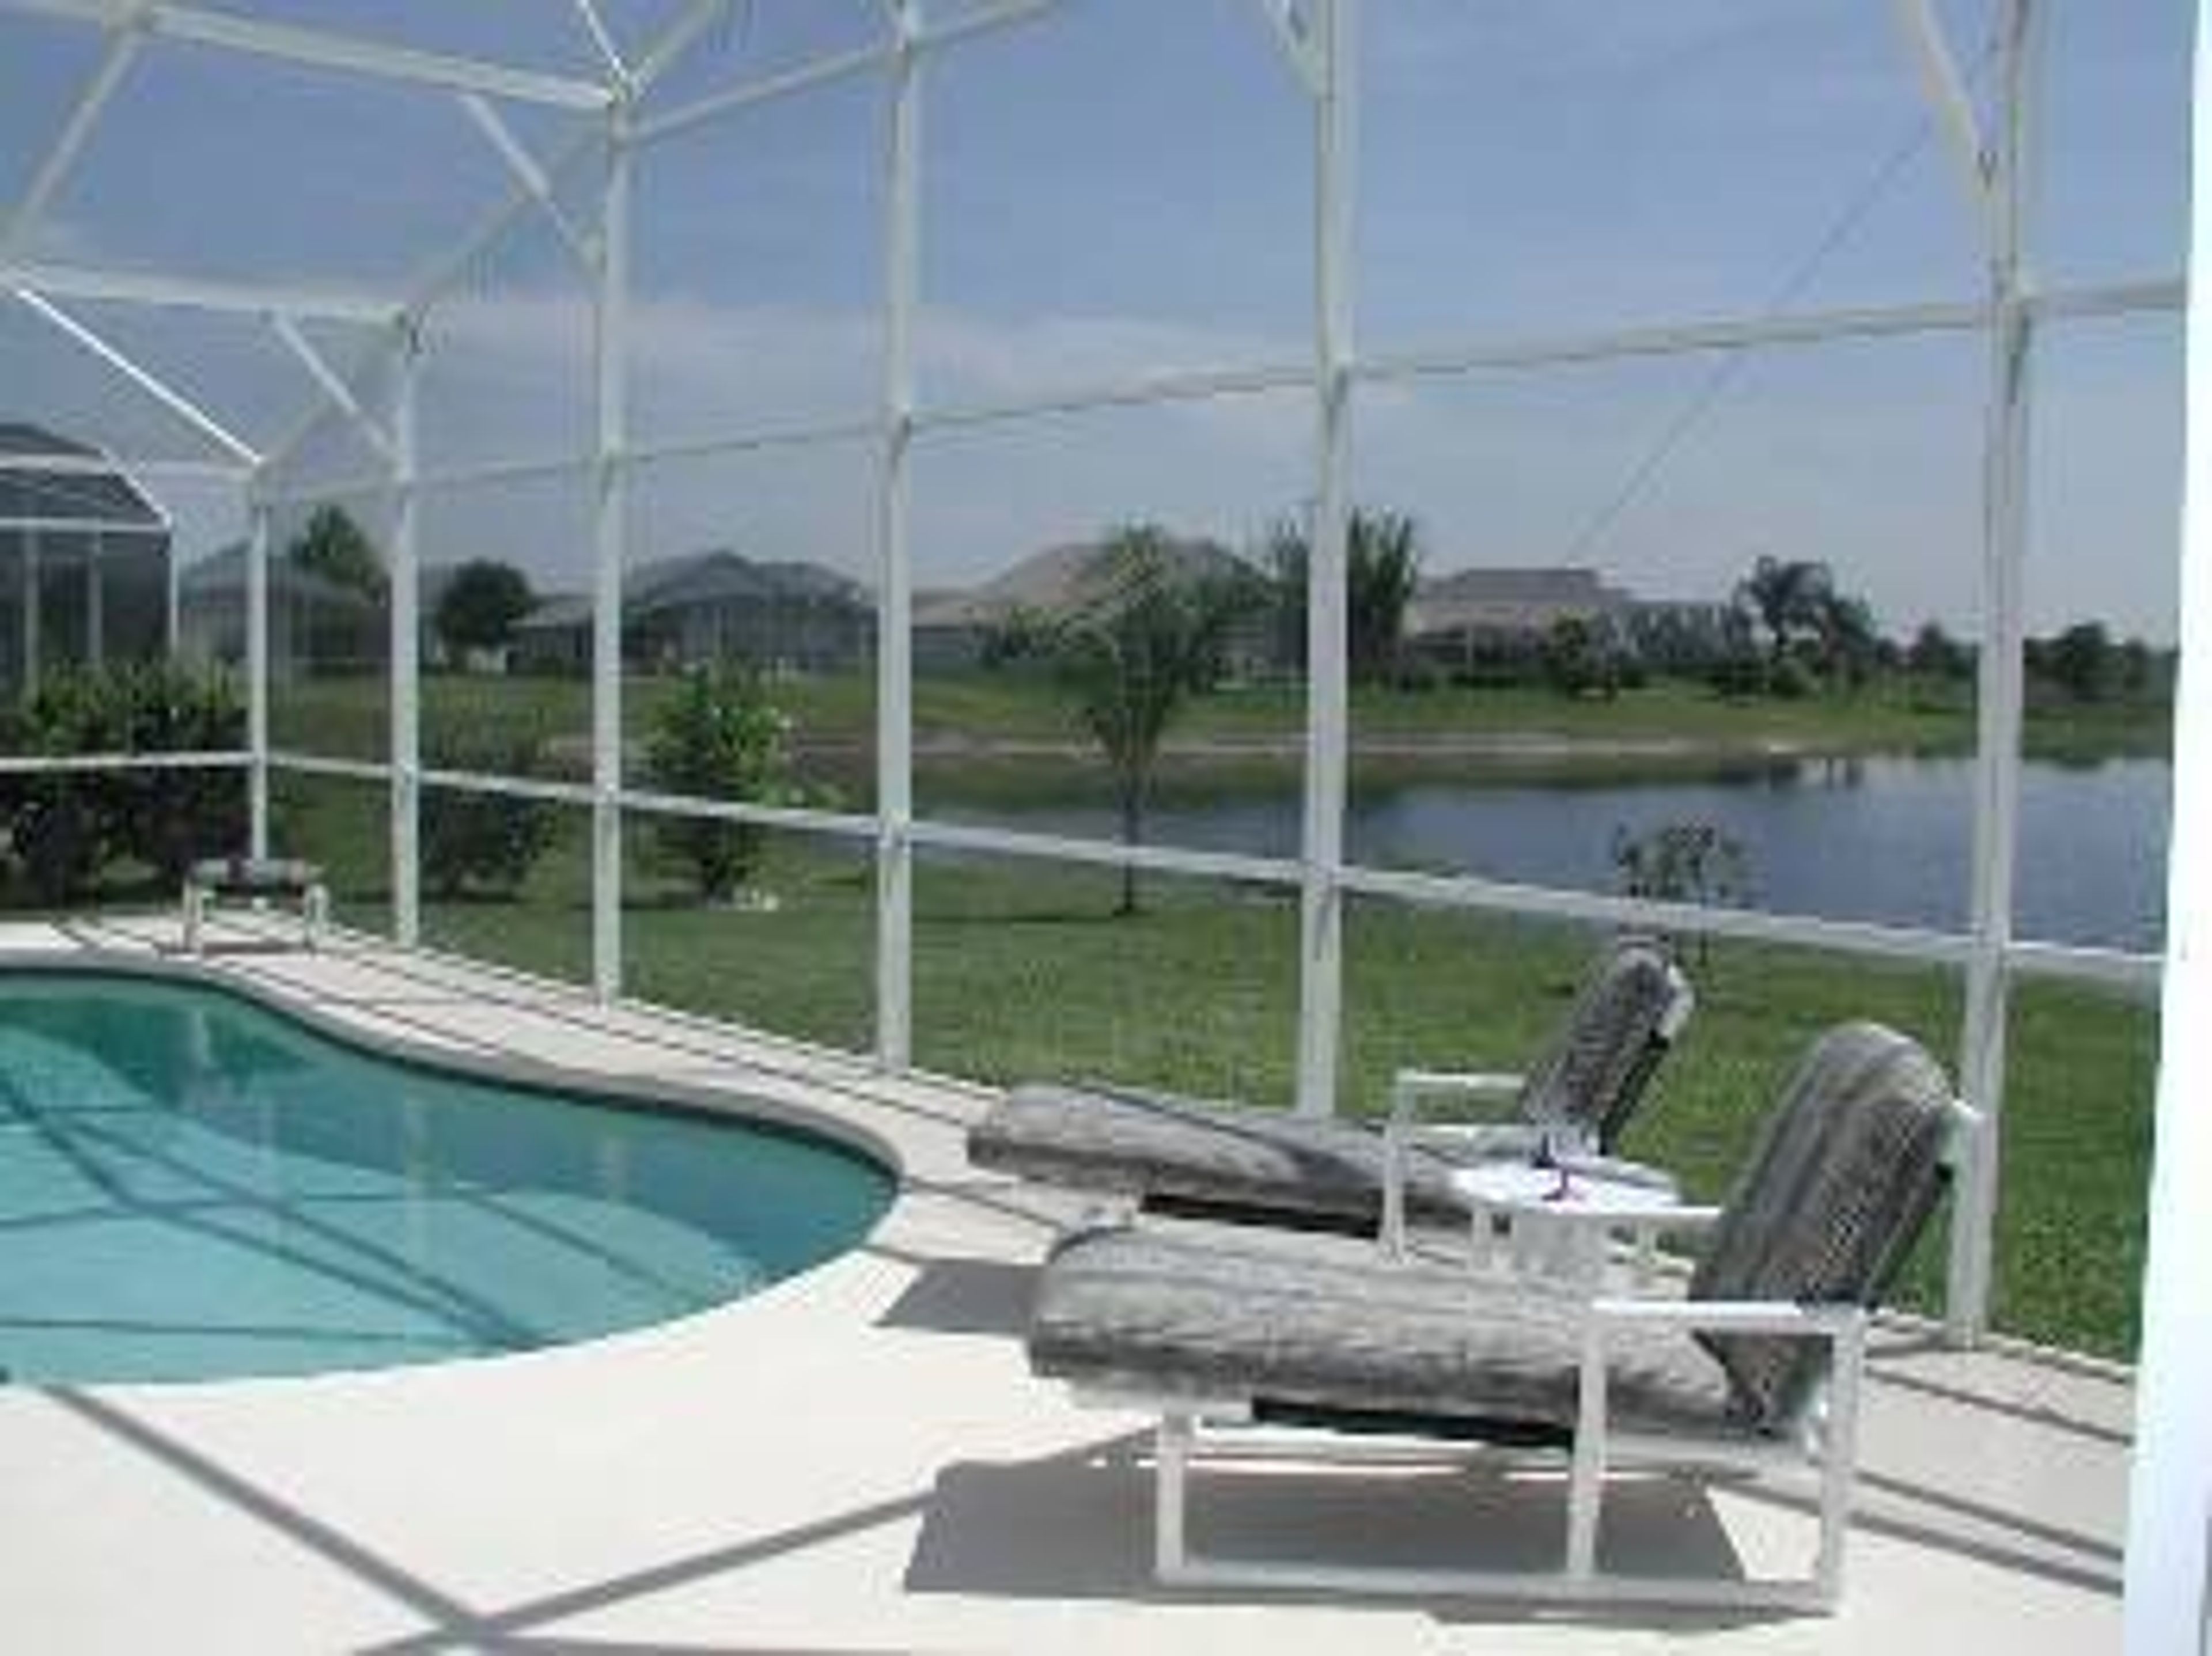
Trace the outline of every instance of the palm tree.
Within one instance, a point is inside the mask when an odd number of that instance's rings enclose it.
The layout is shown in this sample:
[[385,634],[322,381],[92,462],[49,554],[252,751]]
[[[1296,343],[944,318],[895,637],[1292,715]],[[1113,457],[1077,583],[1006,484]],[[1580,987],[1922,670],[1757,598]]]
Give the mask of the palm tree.
[[[1419,525],[1410,515],[1385,509],[1353,508],[1346,520],[1347,649],[1351,678],[1360,683],[1387,682],[1396,670],[1407,610],[1418,584],[1422,550]],[[1303,666],[1305,660],[1305,634],[1310,549],[1306,527],[1285,519],[1269,531],[1268,554],[1274,573],[1278,600],[1279,649],[1282,660]]]
[[[1033,648],[1048,663],[1054,685],[1103,753],[1112,773],[1123,843],[1141,844],[1144,816],[1164,735],[1188,698],[1210,688],[1219,675],[1229,628],[1249,600],[1232,583],[1194,577],[1176,567],[1167,533],[1153,525],[1131,525],[1110,531],[1105,543],[1099,593],[1074,614],[1043,626]],[[1118,914],[1133,914],[1138,908],[1137,870],[1125,864]]]
[[1821,636],[1823,619],[1836,599],[1832,575],[1826,563],[1814,561],[1784,561],[1763,555],[1757,559],[1752,572],[1735,589],[1735,604],[1755,615],[1766,640],[1770,670],[1778,670],[1799,639]]

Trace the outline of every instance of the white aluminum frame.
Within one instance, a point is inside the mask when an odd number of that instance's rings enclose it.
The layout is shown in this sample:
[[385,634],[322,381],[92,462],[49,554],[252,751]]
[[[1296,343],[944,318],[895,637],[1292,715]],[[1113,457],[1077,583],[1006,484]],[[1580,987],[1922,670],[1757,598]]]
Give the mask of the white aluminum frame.
[[[1985,139],[1928,0],[1891,0],[1904,48],[1961,183],[1964,207],[1990,248],[1987,290],[1978,297],[1613,328],[1548,338],[1455,341],[1360,354],[1352,337],[1351,222],[1359,77],[1355,70],[1358,0],[1317,0],[1300,15],[1279,0],[1253,0],[1266,49],[1276,49],[1313,103],[1315,336],[1311,361],[1154,373],[981,403],[921,404],[915,392],[912,342],[920,297],[921,79],[933,55],[1050,16],[1060,0],[999,0],[933,27],[920,0],[886,0],[884,41],[735,83],[669,109],[641,106],[658,80],[711,29],[731,0],[696,0],[626,67],[589,0],[574,0],[602,78],[564,77],[235,17],[165,0],[0,0],[4,8],[75,18],[106,31],[106,50],[0,235],[0,284],[45,297],[198,308],[267,318],[305,367],[316,391],[295,425],[257,453],[235,437],[221,460],[149,460],[145,470],[249,478],[247,695],[254,850],[265,853],[272,769],[375,779],[392,788],[395,894],[410,889],[414,853],[404,799],[421,788],[415,627],[392,637],[393,749],[379,763],[270,750],[267,578],[271,508],[287,500],[390,497],[411,524],[411,500],[429,487],[574,472],[595,480],[593,771],[590,786],[439,772],[437,785],[560,799],[592,810],[592,982],[605,998],[623,993],[621,814],[627,810],[759,822],[792,832],[873,840],[878,865],[876,1059],[892,1071],[910,1063],[912,883],[915,851],[933,848],[1115,866],[1294,889],[1300,895],[1298,1107],[1333,1108],[1342,994],[1341,931],[1346,896],[1752,939],[1959,968],[1968,986],[1960,1066],[1965,1090],[1987,1117],[1988,1152],[1968,1164],[1949,1279],[1952,1334],[1977,1338],[1986,1313],[2008,981],[2026,973],[2152,992],[2160,980],[2155,956],[2012,937],[2032,341],[2045,320],[2174,312],[2185,293],[2172,276],[2047,289],[2025,269],[2021,240],[2033,186],[2033,72],[2040,5],[2004,0],[1997,130]],[[1972,919],[1961,932],[1718,909],[1346,864],[1343,840],[1347,748],[1342,571],[1350,430],[1362,386],[1662,356],[1980,332],[1990,342],[1982,566],[1985,603]],[[916,820],[912,790],[910,473],[915,435],[1099,410],[1273,392],[1314,397],[1316,497],[1302,846],[1296,860],[1196,852]],[[625,786],[621,772],[620,607],[630,473],[660,461],[861,441],[878,446],[878,806],[867,814],[805,811],[679,798]],[[166,36],[337,74],[380,78],[459,100],[506,161],[514,186],[455,247],[390,295],[40,262],[15,258],[131,68]],[[769,102],[872,76],[890,96],[883,391],[873,415],[632,445],[624,394],[630,173],[659,142]],[[364,413],[368,385],[447,293],[604,145],[603,222],[592,236],[556,215],[564,241],[594,272],[596,438],[588,455],[514,456],[455,467],[410,454]],[[360,477],[317,484],[285,475],[302,441],[335,416],[355,422],[385,466]],[[493,99],[594,112],[592,129],[541,160],[514,141]],[[300,321],[368,326],[368,344],[343,370],[307,343]],[[110,366],[134,379],[144,372],[116,352]]]
[[[2173,852],[2169,873],[2166,975],[2142,1319],[2142,1347],[2136,1387],[2136,1431],[2125,1561],[2124,1635],[2127,1656],[2212,1650],[2212,1297],[2204,1293],[2204,1263],[2212,1254],[2212,864],[2203,852],[2212,842],[2212,217],[2200,192],[2194,216],[2185,390],[2186,428],[2179,628],[2182,660],[2176,695]],[[2192,146],[2197,179],[2212,178],[2212,38],[2200,13]]]

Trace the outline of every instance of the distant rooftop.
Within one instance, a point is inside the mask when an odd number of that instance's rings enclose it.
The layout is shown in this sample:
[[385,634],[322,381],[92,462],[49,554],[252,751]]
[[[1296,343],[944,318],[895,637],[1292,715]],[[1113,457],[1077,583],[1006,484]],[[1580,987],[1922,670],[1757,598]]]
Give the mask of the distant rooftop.
[[[49,470],[0,467],[0,528],[27,523],[82,523],[110,530],[167,531],[167,517],[120,469],[99,470],[68,464]],[[0,456],[13,458],[52,456],[66,462],[105,461],[103,451],[25,421],[0,421]]]

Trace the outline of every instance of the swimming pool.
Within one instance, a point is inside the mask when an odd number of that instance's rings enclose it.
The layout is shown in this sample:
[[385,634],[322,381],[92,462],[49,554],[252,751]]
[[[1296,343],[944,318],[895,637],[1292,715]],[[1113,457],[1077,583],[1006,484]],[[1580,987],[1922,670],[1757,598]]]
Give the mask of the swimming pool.
[[178,1380],[381,1367],[534,1349],[650,1324],[742,1297],[846,1250],[864,1237],[890,1200],[892,1179],[875,1161],[829,1140],[784,1128],[480,1081],[343,1045],[238,994],[193,983],[121,974],[0,969],[0,1366],[17,1382]]

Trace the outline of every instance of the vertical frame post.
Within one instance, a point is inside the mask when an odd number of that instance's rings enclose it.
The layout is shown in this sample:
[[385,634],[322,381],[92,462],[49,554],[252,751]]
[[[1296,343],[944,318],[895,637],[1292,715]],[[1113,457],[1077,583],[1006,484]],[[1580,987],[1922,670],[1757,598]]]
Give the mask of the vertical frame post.
[[36,528],[24,531],[23,605],[21,618],[21,650],[22,663],[22,694],[26,701],[38,694],[41,677],[43,580],[40,535]]
[[270,735],[269,715],[270,662],[269,574],[272,512],[257,482],[249,486],[244,616],[249,761],[249,833],[251,854],[263,858],[270,853]]
[[1319,0],[1317,70],[1314,117],[1314,238],[1316,407],[1316,497],[1308,558],[1308,685],[1301,906],[1300,991],[1296,1107],[1301,1114],[1328,1114],[1334,1109],[1342,1013],[1342,891],[1348,709],[1346,533],[1352,361],[1352,236],[1357,87],[1356,0]]
[[411,331],[399,342],[392,429],[392,464],[394,514],[392,546],[390,626],[391,839],[394,938],[402,948],[414,948],[420,941],[420,627],[416,403],[418,343]]
[[1972,930],[1960,1065],[1964,1098],[1980,1113],[1981,1124],[1968,1149],[1954,1213],[1946,1294],[1947,1329],[1958,1344],[1972,1344],[1986,1329],[1992,1271],[2006,1059],[2023,698],[2024,597],[2032,409],[2033,329],[2025,258],[2028,207],[2033,197],[2034,122],[2040,27],[2038,0],[2005,0],[2001,16],[2001,90],[1993,181],[1993,233],[1990,264],[1991,375],[1984,479],[1984,626],[1978,672],[1978,730]]
[[597,416],[592,685],[592,976],[595,992],[604,1003],[620,995],[623,980],[622,890],[622,827],[619,793],[623,780],[623,595],[628,530],[627,362],[631,169],[633,165],[629,106],[624,100],[611,111],[600,232],[594,344]]
[[[2212,1004],[2212,203],[2200,193],[2194,203],[2185,354],[2185,453],[2180,533],[2179,664],[2174,708],[2173,781],[2157,1100],[2125,1568],[2124,1647],[2129,1656],[2212,1648],[2212,1298],[2203,1291],[2204,1263],[2212,1253],[2212,1035],[2203,1010]],[[2200,10],[2196,57],[2193,151],[2197,178],[2212,177],[2212,39]]]
[[85,600],[86,604],[85,658],[88,665],[96,671],[105,666],[105,627],[103,585],[101,577],[104,543],[102,532],[95,529],[90,535],[87,557]]
[[879,594],[877,650],[878,775],[876,1059],[887,1072],[902,1071],[911,1060],[912,815],[912,721],[910,479],[913,399],[913,330],[918,293],[921,68],[917,42],[923,25],[921,0],[896,0],[891,14],[896,48],[892,64],[888,153],[884,353],[878,519]]

